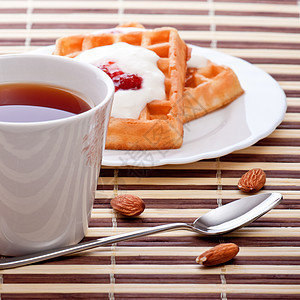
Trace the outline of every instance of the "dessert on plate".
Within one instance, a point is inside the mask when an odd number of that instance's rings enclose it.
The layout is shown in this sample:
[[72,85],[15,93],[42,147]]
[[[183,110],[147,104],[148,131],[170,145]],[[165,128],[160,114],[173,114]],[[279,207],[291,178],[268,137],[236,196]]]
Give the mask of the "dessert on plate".
[[[118,30],[96,34],[63,37],[57,41],[54,55],[67,55],[76,59],[93,63],[108,73],[114,81],[120,80],[125,81],[124,86],[116,85],[116,92],[107,134],[106,149],[118,149],[143,150],[180,148],[183,138],[183,104],[182,100],[186,69],[186,62],[189,57],[188,48],[174,28],[159,28],[152,30],[124,32]],[[142,93],[147,98],[137,104],[134,97]],[[125,95],[125,99],[118,99],[118,93]],[[149,80],[150,76],[156,77],[154,81]],[[144,58],[147,63],[142,63]],[[138,105],[139,110],[135,111]]]
[[188,63],[184,91],[184,123],[194,120],[229,104],[243,94],[244,92],[236,75],[231,68],[213,63],[213,62],[202,57],[192,56],[191,60]]
[[202,57],[190,57],[191,50],[180,37],[176,29],[167,27],[145,30],[142,25],[134,23],[86,35],[76,35],[63,37],[57,40],[55,50],[53,54],[66,56],[93,64],[107,73],[113,80],[116,92],[107,134],[106,149],[133,150],[173,149],[181,147],[183,140],[183,124],[224,106],[236,99],[244,92],[235,74],[229,67],[217,65]]

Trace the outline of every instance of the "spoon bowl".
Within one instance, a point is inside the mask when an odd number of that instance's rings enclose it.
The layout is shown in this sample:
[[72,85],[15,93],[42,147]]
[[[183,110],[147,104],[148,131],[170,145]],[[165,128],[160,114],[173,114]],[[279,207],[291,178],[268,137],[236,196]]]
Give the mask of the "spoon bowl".
[[282,195],[278,193],[265,193],[246,197],[240,199],[214,209],[196,219],[192,225],[194,231],[208,235],[217,235],[224,234],[245,226],[251,223],[280,203],[282,199]]
[[48,250],[28,255],[10,258],[5,258],[0,260],[0,270],[22,266],[66,255],[71,254],[101,246],[107,245],[122,241],[136,238],[169,230],[181,229],[190,230],[205,235],[219,235],[224,234],[245,226],[257,219],[279,204],[283,196],[279,193],[264,193],[242,198],[212,210],[198,218],[192,224],[182,223],[175,223],[162,225],[130,232],[98,239],[56,249]]

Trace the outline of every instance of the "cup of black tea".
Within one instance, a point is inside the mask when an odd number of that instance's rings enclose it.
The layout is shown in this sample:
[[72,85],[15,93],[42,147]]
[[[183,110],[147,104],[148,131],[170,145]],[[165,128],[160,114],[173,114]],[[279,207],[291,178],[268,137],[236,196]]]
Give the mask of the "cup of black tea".
[[106,134],[114,92],[114,86],[110,78],[103,72],[94,66],[76,61],[70,58],[38,54],[0,55],[0,251],[0,255],[22,255],[57,247],[78,243],[86,234],[93,204],[105,142]]

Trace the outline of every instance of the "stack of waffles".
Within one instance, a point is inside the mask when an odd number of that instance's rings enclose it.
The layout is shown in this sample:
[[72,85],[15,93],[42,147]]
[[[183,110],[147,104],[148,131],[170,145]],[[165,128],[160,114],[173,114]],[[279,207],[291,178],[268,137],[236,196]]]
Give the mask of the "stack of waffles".
[[183,124],[224,106],[228,104],[240,96],[243,92],[237,77],[231,69],[225,66],[220,66],[210,62],[203,68],[187,68],[187,62],[190,57],[190,50],[174,28],[163,27],[151,30],[147,30],[123,32],[118,30],[96,34],[66,36],[57,40],[54,54],[64,56],[75,57],[81,52],[92,48],[105,46],[120,42],[124,42],[136,46],[140,46],[155,52],[159,57],[156,65],[164,75],[165,99],[161,100],[154,99],[145,106],[137,119],[111,117],[108,128],[106,145],[106,149],[133,150],[151,150],[180,148],[183,141]]

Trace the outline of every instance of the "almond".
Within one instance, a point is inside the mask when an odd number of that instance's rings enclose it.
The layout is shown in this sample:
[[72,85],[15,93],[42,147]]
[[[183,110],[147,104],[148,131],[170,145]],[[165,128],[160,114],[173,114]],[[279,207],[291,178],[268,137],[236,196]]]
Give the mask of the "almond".
[[205,266],[212,266],[221,264],[226,262],[230,260],[236,256],[239,251],[239,247],[236,244],[232,243],[224,243],[219,245],[218,245],[206,251],[196,258],[196,262]]
[[252,192],[256,192],[260,190],[264,185],[266,181],[266,175],[264,171],[262,169],[258,168],[254,168],[245,173],[240,179],[238,183],[238,188],[242,191],[247,193]]
[[123,215],[132,217],[133,216],[137,216],[141,214],[144,210],[145,208],[145,204],[143,200],[137,196],[128,194],[126,195],[121,195],[117,196],[111,200],[110,204],[111,204],[112,208]]

